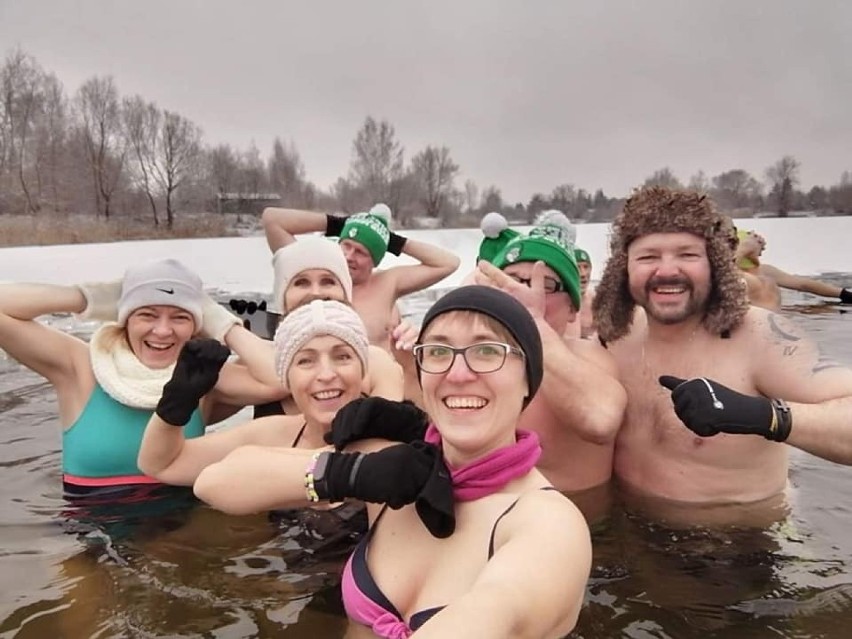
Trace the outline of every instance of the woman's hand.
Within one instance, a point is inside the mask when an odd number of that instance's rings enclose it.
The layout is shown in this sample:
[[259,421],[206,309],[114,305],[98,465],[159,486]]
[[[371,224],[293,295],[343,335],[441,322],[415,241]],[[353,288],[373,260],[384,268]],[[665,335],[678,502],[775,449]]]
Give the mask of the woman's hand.
[[170,381],[165,384],[162,396],[156,408],[156,414],[165,422],[174,426],[183,426],[189,421],[201,398],[213,389],[218,379],[220,370],[230,356],[230,349],[213,339],[198,338],[189,341],[184,345],[179,355]]

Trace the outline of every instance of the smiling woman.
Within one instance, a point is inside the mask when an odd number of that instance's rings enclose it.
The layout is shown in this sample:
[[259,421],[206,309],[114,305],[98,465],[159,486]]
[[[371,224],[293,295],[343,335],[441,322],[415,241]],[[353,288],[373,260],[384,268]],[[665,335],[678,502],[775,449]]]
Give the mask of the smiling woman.
[[195,493],[216,508],[235,514],[351,498],[366,501],[371,528],[350,557],[342,573],[342,597],[351,626],[347,637],[562,637],[576,625],[591,561],[589,530],[578,509],[534,468],[542,452],[536,433],[517,428],[521,412],[537,393],[543,377],[542,343],[534,319],[523,305],[507,294],[490,287],[468,286],[449,292],[427,311],[415,350],[427,416],[411,404],[368,397],[343,407],[332,423],[331,438],[337,450],[298,451],[264,446],[244,446],[204,469],[195,483]]
[[[134,486],[159,483],[138,469],[136,460],[145,425],[158,402],[182,347],[197,333],[219,335],[237,321],[206,298],[200,278],[177,260],[163,260],[130,267],[122,280],[73,286],[57,286],[42,284],[9,284],[0,286],[0,347],[25,366],[45,377],[56,390],[63,433],[63,479],[66,492],[76,495],[130,489]],[[275,395],[274,390],[256,382],[252,383],[247,372],[232,366],[198,409],[188,417],[184,430],[186,438],[201,436],[220,402],[238,405]],[[82,318],[105,321],[88,343],[36,321],[39,316],[62,312],[78,313]]]
[[282,391],[291,393],[299,414],[266,416],[192,439],[186,437],[185,428],[198,404],[216,382],[219,370],[229,350],[215,340],[191,340],[180,355],[157,410],[148,423],[139,453],[139,467],[162,482],[177,485],[191,485],[206,467],[220,460],[240,446],[251,444],[288,448],[316,448],[325,445],[323,439],[338,411],[348,403],[360,396],[363,380],[367,373],[369,345],[363,322],[352,308],[340,302],[328,300],[315,300],[287,315],[278,328],[274,339],[275,367]]

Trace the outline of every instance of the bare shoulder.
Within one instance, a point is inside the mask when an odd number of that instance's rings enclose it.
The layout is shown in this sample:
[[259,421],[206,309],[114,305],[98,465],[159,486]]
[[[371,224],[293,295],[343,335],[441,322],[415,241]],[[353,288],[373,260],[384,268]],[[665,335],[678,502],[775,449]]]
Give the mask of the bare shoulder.
[[270,415],[232,426],[235,431],[240,433],[244,442],[250,444],[269,446],[290,446],[304,423],[302,415]]
[[[583,537],[589,537],[588,526],[584,517],[578,507],[567,497],[555,489],[539,489],[525,492],[519,498],[511,512],[507,515],[513,534],[522,531],[526,534],[551,537],[553,533],[579,534]],[[535,521],[537,526],[529,526],[529,521]]]
[[808,339],[808,334],[798,323],[778,313],[759,307],[751,306],[745,316],[741,328],[736,332],[744,338],[751,340],[758,339],[762,341],[777,344],[787,344],[793,342],[797,342]]

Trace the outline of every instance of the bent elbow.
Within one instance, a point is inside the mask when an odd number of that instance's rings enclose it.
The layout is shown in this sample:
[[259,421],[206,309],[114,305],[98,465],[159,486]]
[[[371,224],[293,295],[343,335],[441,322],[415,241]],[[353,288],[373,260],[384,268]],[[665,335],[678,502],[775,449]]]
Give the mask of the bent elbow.
[[245,515],[250,513],[245,504],[233,497],[233,483],[223,477],[212,468],[207,468],[200,474],[193,486],[193,491],[196,497],[216,509],[230,515]]
[[266,230],[280,225],[278,210],[274,207],[266,207],[261,214],[261,226]]
[[164,483],[168,483],[163,480],[162,474],[163,476],[164,467],[160,464],[151,459],[143,457],[141,453],[137,460],[137,465],[140,471],[145,475]]
[[617,399],[604,403],[599,403],[595,405],[594,417],[589,425],[587,440],[593,443],[601,445],[608,445],[613,443],[617,435],[623,421],[626,404],[626,398]]

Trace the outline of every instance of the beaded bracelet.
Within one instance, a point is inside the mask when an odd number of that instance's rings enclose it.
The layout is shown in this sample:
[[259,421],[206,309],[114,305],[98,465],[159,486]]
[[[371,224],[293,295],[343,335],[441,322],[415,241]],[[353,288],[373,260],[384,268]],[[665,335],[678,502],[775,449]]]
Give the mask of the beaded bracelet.
[[307,468],[306,469],[304,482],[307,499],[312,502],[319,502],[320,498],[315,488],[314,482],[315,478],[313,474],[319,458],[322,453],[317,451],[312,457]]

